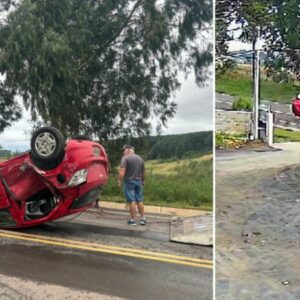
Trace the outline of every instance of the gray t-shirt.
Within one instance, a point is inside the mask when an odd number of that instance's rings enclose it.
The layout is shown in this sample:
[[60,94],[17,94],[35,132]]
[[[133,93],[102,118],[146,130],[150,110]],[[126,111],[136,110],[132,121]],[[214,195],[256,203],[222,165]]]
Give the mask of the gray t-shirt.
[[124,180],[128,180],[137,179],[142,180],[142,176],[144,171],[144,162],[142,158],[139,155],[135,154],[131,154],[129,155],[123,156],[121,162],[121,167],[126,169],[125,175],[124,176]]

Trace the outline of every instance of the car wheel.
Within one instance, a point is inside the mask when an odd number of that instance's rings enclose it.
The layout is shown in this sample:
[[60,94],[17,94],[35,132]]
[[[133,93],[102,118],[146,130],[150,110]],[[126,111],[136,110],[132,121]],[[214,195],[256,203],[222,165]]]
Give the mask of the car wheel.
[[64,156],[65,140],[61,132],[57,129],[53,127],[42,127],[36,131],[33,135],[31,139],[31,158],[34,164],[39,168],[45,170],[49,170],[54,168],[58,166],[61,161],[62,161]]

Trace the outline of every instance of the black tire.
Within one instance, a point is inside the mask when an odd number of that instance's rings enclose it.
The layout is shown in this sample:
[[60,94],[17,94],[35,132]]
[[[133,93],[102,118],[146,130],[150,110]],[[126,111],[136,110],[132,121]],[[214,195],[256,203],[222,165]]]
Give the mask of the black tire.
[[64,157],[65,152],[64,147],[65,149],[65,140],[61,132],[57,129],[53,127],[42,127],[36,131],[33,135],[31,139],[31,158],[34,164],[39,168],[44,170],[48,170],[52,169],[56,167],[60,164]]

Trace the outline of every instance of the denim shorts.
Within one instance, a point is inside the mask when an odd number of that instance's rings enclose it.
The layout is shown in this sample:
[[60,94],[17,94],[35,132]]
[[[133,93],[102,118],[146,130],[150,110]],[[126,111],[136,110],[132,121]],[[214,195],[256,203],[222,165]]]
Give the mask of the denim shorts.
[[127,202],[132,202],[134,201],[139,202],[143,201],[143,188],[142,181],[137,179],[133,179],[135,180],[125,180],[123,185],[125,197],[126,197]]

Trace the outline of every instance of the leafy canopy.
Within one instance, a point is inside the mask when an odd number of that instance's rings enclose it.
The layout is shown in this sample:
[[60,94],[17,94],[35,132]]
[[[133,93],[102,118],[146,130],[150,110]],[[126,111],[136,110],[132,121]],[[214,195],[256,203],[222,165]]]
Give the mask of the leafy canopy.
[[31,111],[33,121],[40,115],[43,121],[56,126],[66,133],[75,134],[96,134],[101,140],[128,135],[139,135],[148,134],[150,127],[150,116],[155,115],[159,120],[158,127],[166,124],[167,119],[173,116],[176,110],[176,104],[170,100],[170,96],[180,85],[177,79],[178,71],[189,72],[193,70],[198,84],[203,84],[208,77],[208,69],[212,61],[212,47],[205,35],[205,29],[211,25],[212,17],[212,0],[114,0],[110,1],[90,0],[22,0],[12,11],[0,28],[0,72],[5,75],[3,89],[22,96],[25,106]]
[[226,42],[233,39],[228,32],[228,27],[234,23],[241,25],[241,35],[237,38],[241,41],[252,43],[254,46],[258,38],[263,38],[266,43],[266,48],[269,58],[268,63],[268,67],[278,70],[285,67],[300,76],[300,38],[299,40],[300,25],[299,21],[300,15],[300,9],[299,0],[240,0],[236,1],[226,0],[217,0],[216,5],[216,54],[219,56],[226,55],[227,51]]

